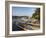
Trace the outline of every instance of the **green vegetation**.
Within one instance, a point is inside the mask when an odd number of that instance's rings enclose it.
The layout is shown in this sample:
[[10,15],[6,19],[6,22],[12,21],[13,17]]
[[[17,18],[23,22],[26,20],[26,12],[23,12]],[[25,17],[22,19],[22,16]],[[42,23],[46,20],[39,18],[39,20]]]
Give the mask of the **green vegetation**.
[[34,14],[33,12],[32,18],[40,20],[40,8],[37,8],[35,12]]

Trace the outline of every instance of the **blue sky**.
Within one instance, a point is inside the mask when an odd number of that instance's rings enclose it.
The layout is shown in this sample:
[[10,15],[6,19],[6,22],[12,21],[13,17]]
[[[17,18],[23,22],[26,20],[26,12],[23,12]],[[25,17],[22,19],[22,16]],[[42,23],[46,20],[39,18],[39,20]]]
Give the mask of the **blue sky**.
[[33,16],[31,15],[35,12],[36,8],[30,7],[12,7],[12,16]]

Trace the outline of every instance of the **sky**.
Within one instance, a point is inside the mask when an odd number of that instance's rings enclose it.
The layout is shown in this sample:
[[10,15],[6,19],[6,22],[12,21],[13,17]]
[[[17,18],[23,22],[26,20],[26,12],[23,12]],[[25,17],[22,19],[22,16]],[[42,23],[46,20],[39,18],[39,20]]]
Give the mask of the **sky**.
[[35,13],[36,8],[32,7],[12,7],[12,16],[32,16],[33,13]]

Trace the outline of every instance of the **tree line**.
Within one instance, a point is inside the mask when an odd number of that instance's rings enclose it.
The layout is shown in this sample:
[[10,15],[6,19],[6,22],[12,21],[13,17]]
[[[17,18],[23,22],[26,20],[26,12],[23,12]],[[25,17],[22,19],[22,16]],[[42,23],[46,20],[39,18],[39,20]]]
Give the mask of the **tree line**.
[[35,11],[35,13],[33,13],[32,18],[40,20],[40,8],[37,8]]

